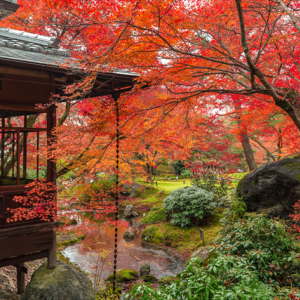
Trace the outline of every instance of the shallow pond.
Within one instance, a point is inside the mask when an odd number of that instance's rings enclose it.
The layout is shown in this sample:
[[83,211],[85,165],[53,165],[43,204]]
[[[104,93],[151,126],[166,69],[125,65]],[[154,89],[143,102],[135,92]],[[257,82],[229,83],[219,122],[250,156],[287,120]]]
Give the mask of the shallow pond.
[[[180,258],[166,250],[161,248],[146,244],[141,242],[141,232],[139,227],[135,227],[136,223],[140,221],[143,218],[139,216],[129,220],[129,227],[118,228],[118,260],[117,269],[133,269],[139,272],[140,266],[144,263],[150,263],[151,267],[151,274],[155,276],[159,279],[165,276],[173,276],[179,273],[183,270],[184,262]],[[98,253],[104,250],[110,251],[110,254],[107,260],[107,262],[113,263],[114,237],[115,232],[114,227],[97,227],[93,226],[89,231],[84,241],[68,247],[62,251],[63,255],[83,270],[91,274],[96,267],[96,258]],[[108,263],[106,263],[103,270],[101,278],[106,279],[109,274],[113,272],[113,266]],[[134,234],[135,238],[132,242],[127,242],[123,239],[123,235],[127,230],[131,230]]]

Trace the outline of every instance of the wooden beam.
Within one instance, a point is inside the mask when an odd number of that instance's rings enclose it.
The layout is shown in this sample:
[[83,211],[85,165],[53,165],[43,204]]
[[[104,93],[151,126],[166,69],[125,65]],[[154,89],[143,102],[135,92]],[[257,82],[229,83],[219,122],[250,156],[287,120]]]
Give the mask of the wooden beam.
[[31,128],[15,127],[4,127],[0,126],[0,130],[15,131],[19,130],[21,132],[36,132],[40,131],[41,133],[41,131],[45,132],[48,130],[45,128]]
[[26,105],[18,103],[10,102],[11,101],[3,98],[1,98],[0,105],[0,109],[6,110],[21,111],[27,111],[37,113],[44,113],[46,112],[45,109],[36,109],[36,107],[33,103],[33,105]]
[[7,66],[0,66],[0,73],[7,74],[18,75],[32,77],[42,78],[49,79],[49,72],[33,70],[20,68],[13,67]]
[[1,81],[11,81],[15,82],[28,83],[38,85],[56,86],[61,86],[66,87],[71,84],[65,83],[54,83],[42,82],[26,80],[22,80],[10,78],[3,78],[2,76]]
[[53,230],[50,231],[34,233],[18,236],[0,239],[0,259],[4,259],[6,258],[38,252],[44,250],[48,250],[53,248]]
[[13,228],[0,229],[0,239],[22,235],[26,235],[26,234],[39,232],[39,233],[53,230],[54,228],[58,226],[58,222],[44,222],[42,223],[29,225],[21,226]]
[[8,258],[0,260],[0,268],[11,265],[16,265],[20,263],[34,260],[44,258],[48,256],[48,250],[44,250],[36,253],[25,255],[20,256],[11,258]]

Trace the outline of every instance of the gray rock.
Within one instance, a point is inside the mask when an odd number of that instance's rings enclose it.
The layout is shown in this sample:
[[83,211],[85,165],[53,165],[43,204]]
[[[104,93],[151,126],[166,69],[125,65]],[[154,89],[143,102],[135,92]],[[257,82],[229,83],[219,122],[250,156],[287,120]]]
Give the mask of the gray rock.
[[146,275],[149,275],[150,273],[150,264],[148,263],[146,263],[142,265],[140,269],[140,276],[142,277]]
[[122,194],[131,198],[138,196],[140,196],[139,195],[141,191],[141,185],[135,182],[130,183],[132,184],[124,184],[122,187],[123,191]]
[[46,262],[37,269],[33,275],[31,282],[27,286],[21,297],[21,300],[95,300],[95,294],[90,281],[87,277],[69,265],[58,260],[58,264],[56,269],[47,269]]
[[204,246],[202,247],[199,248],[199,249],[192,253],[191,257],[198,256],[202,261],[206,260],[209,256],[209,248]]
[[0,286],[4,289],[13,289],[15,285],[14,284],[11,278],[9,277],[4,273],[0,271]]
[[138,213],[134,211],[135,212],[132,212],[131,216],[133,217],[137,217],[138,215]]
[[272,217],[279,217],[284,219],[288,219],[290,214],[294,212],[293,206],[300,198],[300,156],[297,157],[285,159],[275,162],[264,164],[244,177],[239,183],[237,189],[238,194],[246,203],[248,212],[264,213]]
[[124,214],[123,214],[125,218],[131,217],[133,208],[133,205],[129,204],[131,205],[127,205],[124,211]]
[[12,291],[8,289],[3,289],[5,290],[0,290],[0,300],[20,300],[21,296],[22,295],[18,295]]
[[123,236],[123,239],[126,241],[130,241],[134,240],[134,234],[132,232],[128,230],[128,231],[125,232]]

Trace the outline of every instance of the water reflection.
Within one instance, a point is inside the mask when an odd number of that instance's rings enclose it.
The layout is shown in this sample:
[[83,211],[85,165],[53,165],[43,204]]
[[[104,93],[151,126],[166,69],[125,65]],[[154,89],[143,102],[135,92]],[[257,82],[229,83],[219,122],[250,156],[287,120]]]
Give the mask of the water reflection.
[[[137,217],[129,220],[129,226],[125,228],[119,228],[118,233],[118,269],[132,269],[139,271],[141,265],[146,262],[151,263],[151,273],[159,279],[165,276],[174,276],[183,270],[183,261],[179,258],[158,247],[148,245],[141,242],[141,232],[138,227],[134,227],[143,217]],[[114,239],[115,232],[114,227],[107,227],[93,226],[82,243],[80,243],[67,247],[62,253],[83,270],[90,273],[96,265],[94,257],[103,249],[111,252],[108,258],[108,262],[113,262]],[[128,243],[123,238],[123,234],[129,229],[133,232],[135,237],[134,240]],[[102,279],[106,279],[109,274],[113,272],[113,266],[106,263],[105,267],[102,274]]]

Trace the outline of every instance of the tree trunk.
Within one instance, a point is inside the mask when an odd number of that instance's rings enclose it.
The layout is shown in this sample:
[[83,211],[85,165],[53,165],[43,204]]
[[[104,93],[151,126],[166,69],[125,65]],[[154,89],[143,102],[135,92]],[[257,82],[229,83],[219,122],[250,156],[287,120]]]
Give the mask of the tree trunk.
[[238,127],[240,130],[241,131],[240,136],[242,144],[243,149],[245,154],[246,161],[248,165],[250,171],[251,171],[257,168],[257,165],[254,157],[252,148],[247,134],[247,130],[241,123],[241,104],[235,101],[234,103],[236,115],[237,123]]
[[244,151],[247,163],[250,171],[251,171],[257,168],[257,165],[255,160],[250,142],[248,137],[246,133],[244,132],[242,132],[241,137],[242,142],[242,146]]

